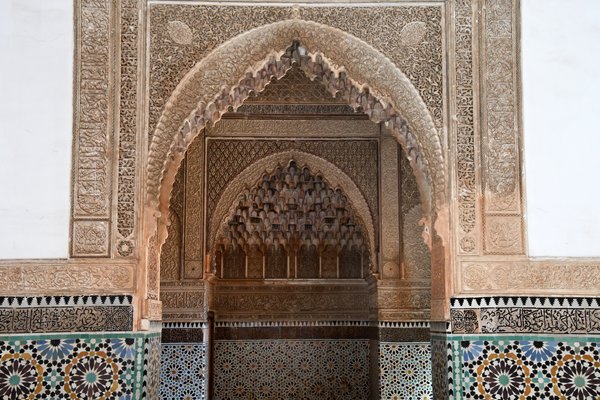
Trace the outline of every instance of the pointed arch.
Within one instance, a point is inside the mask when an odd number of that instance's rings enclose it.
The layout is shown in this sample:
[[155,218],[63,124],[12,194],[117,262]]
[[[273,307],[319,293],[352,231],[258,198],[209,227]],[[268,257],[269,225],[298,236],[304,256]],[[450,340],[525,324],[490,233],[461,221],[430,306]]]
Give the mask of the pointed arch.
[[356,214],[365,230],[369,245],[368,246],[372,257],[376,256],[375,233],[373,216],[365,199],[356,184],[341,170],[335,165],[324,159],[305,152],[292,150],[274,154],[258,161],[249,166],[240,173],[227,185],[216,206],[208,233],[208,249],[212,248],[220,228],[227,225],[228,218],[235,210],[236,205],[235,200],[245,187],[254,185],[263,175],[266,170],[270,170],[279,165],[286,165],[291,159],[299,164],[308,166],[313,174],[321,173],[326,181],[333,187],[340,188],[347,197],[353,210]]
[[424,214],[424,238],[437,256],[431,266],[441,278],[439,284],[441,297],[447,297],[447,282],[444,271],[449,265],[447,261],[448,225],[447,170],[443,146],[431,116],[419,93],[406,76],[384,55],[365,42],[341,30],[317,23],[295,19],[277,22],[248,31],[222,44],[197,63],[181,81],[166,104],[153,136],[149,152],[146,176],[143,242],[148,244],[145,257],[148,270],[144,278],[148,298],[158,300],[157,276],[159,267],[157,263],[161,245],[166,240],[170,197],[176,173],[190,144],[207,124],[215,124],[230,107],[237,108],[248,96],[251,91],[260,92],[274,78],[280,79],[295,61],[311,79],[317,78],[333,93],[340,92],[350,105],[363,111],[375,122],[383,122],[403,148],[408,157],[419,187]]

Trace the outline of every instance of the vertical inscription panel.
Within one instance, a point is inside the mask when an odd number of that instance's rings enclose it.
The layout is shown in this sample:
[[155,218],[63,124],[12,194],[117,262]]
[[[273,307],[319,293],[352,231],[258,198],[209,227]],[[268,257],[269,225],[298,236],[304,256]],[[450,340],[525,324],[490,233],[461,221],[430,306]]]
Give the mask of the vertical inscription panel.
[[185,200],[184,255],[184,267],[183,276],[187,279],[193,279],[202,278],[203,270],[203,242],[204,198],[203,194],[204,158],[204,141],[199,137],[190,145],[187,155],[185,192]]
[[[520,116],[519,103],[517,12],[515,0],[484,0],[483,5],[482,32],[483,36],[481,44],[483,86],[482,94],[483,98],[482,129],[484,181],[484,204],[485,218],[484,251],[489,254],[520,254],[524,253],[521,184]],[[500,236],[502,245],[497,245]]]
[[[110,118],[110,71],[111,53],[110,49],[111,29],[111,9],[109,0],[77,0],[76,5],[75,94],[74,109],[74,154],[72,224],[72,256],[106,256],[107,252],[104,245],[109,239],[109,230],[104,228],[110,217],[110,193],[111,189],[110,164],[110,139],[111,135]],[[90,242],[88,234],[94,225],[95,245]]]
[[454,100],[453,111],[455,118],[454,125],[456,153],[456,186],[458,229],[457,237],[459,254],[477,254],[481,251],[478,235],[481,225],[479,198],[479,169],[475,166],[478,155],[478,138],[476,134],[475,101],[476,80],[475,67],[473,34],[474,30],[473,7],[473,0],[456,0],[454,7],[454,50],[453,77],[454,83],[452,96]]
[[397,140],[390,135],[385,135],[381,141],[381,184],[382,192],[381,211],[382,215],[381,222],[381,238],[383,262],[382,269],[384,278],[400,278],[400,250],[401,242],[399,222],[399,185],[398,170],[399,162],[398,158],[399,154]]
[[118,140],[116,146],[118,157],[116,172],[116,215],[114,219],[116,227],[116,236],[118,240],[116,246],[116,254],[122,257],[127,257],[134,254],[135,244],[135,202],[137,147],[137,122],[138,114],[137,109],[138,79],[138,21],[139,15],[138,0],[121,0],[120,5],[120,20],[119,24],[120,32],[120,67],[118,67],[120,83],[119,112],[118,110],[119,124]]

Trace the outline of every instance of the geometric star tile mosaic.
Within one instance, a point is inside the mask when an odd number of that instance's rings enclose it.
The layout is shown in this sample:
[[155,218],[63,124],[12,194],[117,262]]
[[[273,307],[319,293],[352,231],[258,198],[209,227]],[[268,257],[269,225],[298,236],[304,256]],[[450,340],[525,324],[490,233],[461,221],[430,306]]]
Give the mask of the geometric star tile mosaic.
[[144,355],[144,381],[142,398],[146,399],[157,399],[159,394],[160,369],[161,357],[161,338],[160,333],[156,332],[146,339]]
[[379,347],[380,387],[381,399],[395,399],[411,400],[432,399],[431,366],[431,347],[430,343],[424,343],[380,342]]
[[452,343],[447,341],[445,334],[433,333],[431,336],[431,342],[432,384],[432,398],[450,399],[454,399],[454,378],[453,374],[455,369],[452,363]]
[[600,399],[600,350],[597,343],[597,338],[575,337],[548,337],[531,335],[518,337],[480,336],[463,337],[460,341],[460,356],[462,364],[462,397],[476,399],[573,399],[582,400],[591,399],[596,400]]
[[369,340],[281,340],[215,341],[215,388],[214,399],[336,399],[363,400],[368,398],[369,388]]
[[128,400],[142,398],[144,373],[144,353],[148,340],[147,335],[130,333],[122,334],[79,334],[75,337],[67,335],[51,335],[21,336],[13,335],[4,337],[0,342],[0,399],[109,399]]
[[181,343],[177,344],[167,343],[163,343],[160,370],[160,399],[167,400],[179,399],[194,400],[202,400],[206,398],[205,396],[207,372],[206,355],[206,343]]

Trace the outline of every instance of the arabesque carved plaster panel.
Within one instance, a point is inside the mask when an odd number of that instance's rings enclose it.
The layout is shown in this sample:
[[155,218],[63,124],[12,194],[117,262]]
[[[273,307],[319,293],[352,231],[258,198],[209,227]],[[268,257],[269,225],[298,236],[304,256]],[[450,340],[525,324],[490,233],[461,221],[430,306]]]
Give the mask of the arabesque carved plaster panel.
[[76,257],[106,257],[109,253],[109,225],[108,221],[96,221],[94,220],[88,221],[74,220],[72,228],[72,254]]
[[379,136],[380,132],[379,125],[367,120],[279,120],[223,119],[213,126],[206,128],[206,136],[213,136],[227,137],[246,136],[291,137],[312,137],[316,138],[331,137],[345,138],[350,137],[364,137]]
[[453,78],[454,83],[452,87],[453,123],[456,151],[455,170],[457,207],[457,227],[456,238],[459,254],[478,254],[481,245],[478,233],[481,228],[481,221],[479,199],[481,190],[479,186],[478,151],[479,135],[475,133],[479,122],[476,116],[476,102],[475,93],[477,85],[476,66],[477,58],[474,52],[474,39],[477,35],[474,31],[474,13],[472,0],[456,0],[454,7],[454,17],[451,23],[454,31],[454,37]]
[[483,229],[484,231],[485,249],[486,253],[495,254],[519,254],[523,252],[522,233],[522,217],[519,215],[515,216],[495,215],[486,214],[485,224]]
[[[518,10],[518,2],[513,0],[482,1],[483,8],[482,29],[484,37],[482,41],[483,100],[482,139],[484,146],[482,165],[485,171],[485,222],[484,249],[487,254],[524,254],[525,250],[523,230],[521,183],[520,115],[519,106],[519,60],[517,39],[518,29],[516,25]],[[490,232],[502,230],[504,244],[515,243],[510,246],[499,247]],[[499,214],[508,215],[501,223]]]
[[400,196],[399,173],[400,162],[399,157],[401,154],[398,149],[398,145],[396,141],[393,137],[387,135],[382,137],[380,150],[381,154],[381,165],[380,178],[382,191],[381,192],[381,257],[382,269],[381,273],[383,278],[399,278],[401,273],[400,268],[401,257],[400,206]]
[[75,87],[75,122],[74,120],[76,160],[73,177],[74,181],[73,217],[78,218],[92,217],[97,218],[109,218],[111,185],[110,162],[111,153],[109,146],[112,130],[109,123],[112,106],[110,100],[110,78],[109,74],[112,53],[110,49],[111,39],[111,8],[109,0],[90,1],[86,0],[77,0],[76,7],[77,45]]
[[203,273],[203,258],[204,220],[204,201],[205,197],[203,192],[205,166],[204,141],[199,139],[191,144],[186,157],[185,194],[184,246],[184,252],[183,256],[184,262],[183,277],[186,279],[194,279],[201,278]]
[[366,320],[368,316],[368,297],[366,284],[362,280],[352,284],[332,284],[324,285],[317,283],[312,284],[302,283],[295,285],[288,283],[270,284],[246,282],[242,285],[229,281],[225,284],[215,285],[212,308],[220,321],[234,320],[298,320],[302,321],[311,320]]
[[528,259],[502,260],[483,258],[479,260],[470,260],[460,262],[455,272],[458,282],[457,294],[479,294],[483,295],[496,294],[544,294],[597,295],[600,287],[600,263],[598,259],[584,260],[572,259],[560,260]]
[[138,117],[139,113],[138,106],[138,42],[139,16],[138,0],[122,0],[120,4],[120,66],[119,73],[120,85],[119,110],[118,114],[119,124],[117,151],[118,157],[116,168],[117,191],[116,196],[117,209],[115,218],[117,235],[116,251],[119,256],[126,257],[132,256],[135,248],[136,226],[136,192],[138,171]]
[[[162,110],[175,86],[196,63],[220,44],[248,30],[267,24],[292,18],[304,19],[337,28],[356,36],[388,56],[408,77],[415,84],[433,116],[437,127],[441,128],[443,120],[443,74],[442,6],[402,5],[391,7],[290,7],[244,6],[161,4],[151,4],[150,9],[150,114],[149,133],[152,134]],[[173,24],[177,24],[190,40],[181,40],[177,34],[173,35]],[[385,26],[386,30],[372,29],[376,26]]]
[[76,257],[99,256],[108,256],[110,232],[107,226],[111,208],[111,139],[113,132],[111,124],[113,107],[111,101],[112,90],[110,86],[113,82],[110,73],[112,59],[111,42],[115,39],[111,33],[113,23],[111,2],[107,0],[92,1],[78,0],[75,5],[76,40],[74,110],[74,148],[75,154],[73,166],[72,233],[71,256]]
[[81,263],[66,261],[47,262],[39,261],[26,261],[20,262],[12,261],[10,262],[0,262],[0,294],[12,295],[16,293],[20,295],[39,294],[77,294],[134,293],[136,278],[136,264],[118,264],[108,261],[104,262],[100,261]]

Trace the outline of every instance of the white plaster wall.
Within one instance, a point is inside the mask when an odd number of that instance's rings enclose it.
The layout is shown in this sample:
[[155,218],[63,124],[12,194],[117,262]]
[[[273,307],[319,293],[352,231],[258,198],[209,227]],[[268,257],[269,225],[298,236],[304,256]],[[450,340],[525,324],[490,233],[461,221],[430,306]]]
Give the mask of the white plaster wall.
[[592,0],[522,0],[522,52],[524,111],[524,136],[527,197],[527,221],[529,233],[529,248],[531,256],[600,256],[600,124],[600,2]]
[[0,194],[0,259],[25,258],[65,258],[67,254],[69,227],[72,112],[73,7],[73,0],[0,0]]

